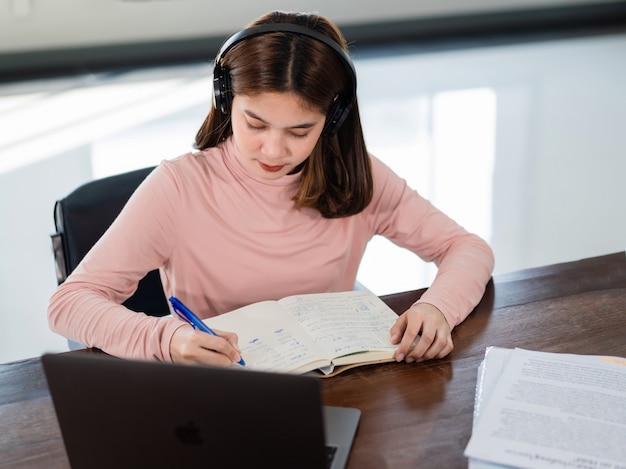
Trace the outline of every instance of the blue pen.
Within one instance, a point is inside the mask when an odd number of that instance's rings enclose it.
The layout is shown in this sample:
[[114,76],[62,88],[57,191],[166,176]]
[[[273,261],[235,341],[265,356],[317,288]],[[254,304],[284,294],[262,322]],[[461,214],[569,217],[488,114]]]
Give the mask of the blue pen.
[[[180,300],[173,296],[172,295],[169,299],[177,316],[186,322],[190,324],[193,328],[210,334],[214,336],[219,336],[203,322],[188,308],[183,304]],[[245,367],[245,362],[241,356],[238,364]]]

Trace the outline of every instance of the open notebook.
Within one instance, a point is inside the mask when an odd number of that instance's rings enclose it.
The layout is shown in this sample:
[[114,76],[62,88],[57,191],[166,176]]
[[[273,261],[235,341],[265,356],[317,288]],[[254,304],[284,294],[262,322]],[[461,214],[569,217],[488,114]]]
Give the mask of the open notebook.
[[228,368],[167,364],[154,362],[124,360],[102,355],[77,352],[43,355],[42,361],[67,452],[72,468],[168,468],[207,467],[340,468],[345,465],[360,417],[359,409],[323,406],[321,400],[321,383],[314,377]]

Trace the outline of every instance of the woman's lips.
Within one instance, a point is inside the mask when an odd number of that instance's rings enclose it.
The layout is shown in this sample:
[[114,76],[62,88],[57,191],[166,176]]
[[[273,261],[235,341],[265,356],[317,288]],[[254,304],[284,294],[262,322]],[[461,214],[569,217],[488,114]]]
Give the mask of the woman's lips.
[[281,165],[273,166],[267,165],[263,163],[259,162],[259,164],[263,170],[268,172],[272,172],[272,173],[280,171],[284,166],[285,165]]

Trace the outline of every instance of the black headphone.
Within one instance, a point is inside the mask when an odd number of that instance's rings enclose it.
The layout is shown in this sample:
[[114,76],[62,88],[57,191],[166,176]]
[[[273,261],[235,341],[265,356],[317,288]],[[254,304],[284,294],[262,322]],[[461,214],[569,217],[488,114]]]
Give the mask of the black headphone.
[[229,115],[231,111],[231,103],[233,98],[230,73],[221,65],[224,55],[236,44],[251,37],[274,32],[289,32],[309,37],[324,43],[337,54],[345,65],[350,79],[349,87],[344,95],[338,96],[328,113],[322,135],[329,136],[335,135],[348,115],[356,98],[356,73],[352,60],[344,49],[332,39],[310,28],[296,24],[288,23],[265,23],[237,32],[226,40],[216,57],[214,65],[214,99],[215,107],[225,115]]

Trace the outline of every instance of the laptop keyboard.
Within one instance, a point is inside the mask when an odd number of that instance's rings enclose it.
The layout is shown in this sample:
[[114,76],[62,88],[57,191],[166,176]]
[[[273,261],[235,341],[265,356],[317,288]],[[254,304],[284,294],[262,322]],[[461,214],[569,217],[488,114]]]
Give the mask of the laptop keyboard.
[[326,445],[327,464],[326,465],[327,468],[330,469],[336,453],[337,451],[337,446],[331,445]]

